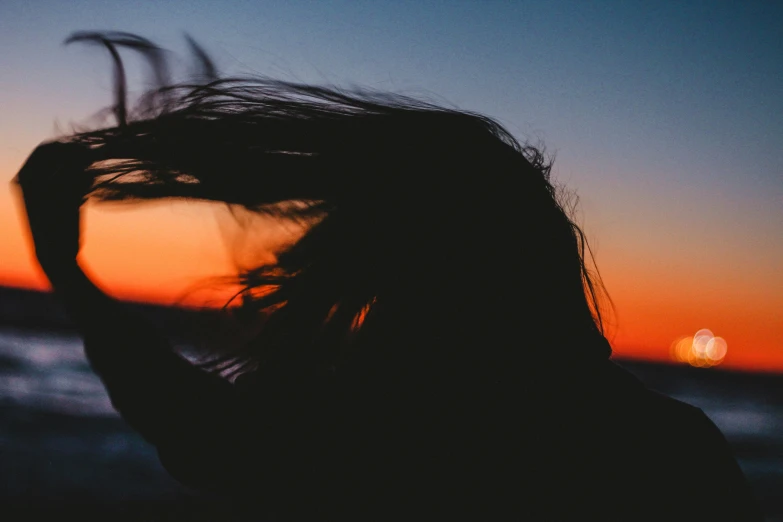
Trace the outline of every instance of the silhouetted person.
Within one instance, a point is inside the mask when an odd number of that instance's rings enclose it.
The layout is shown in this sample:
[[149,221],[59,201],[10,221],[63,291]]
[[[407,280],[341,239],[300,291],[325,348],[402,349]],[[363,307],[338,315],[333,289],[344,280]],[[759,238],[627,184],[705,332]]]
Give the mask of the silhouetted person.
[[[647,390],[638,380],[608,360],[611,350],[603,334],[597,276],[587,271],[585,238],[558,201],[543,153],[520,143],[490,118],[396,95],[310,86],[265,79],[219,79],[205,54],[194,44],[204,81],[153,89],[130,115],[125,103],[125,83],[117,45],[144,52],[161,80],[165,71],[159,50],[146,40],[122,33],[78,34],[71,39],[102,43],[111,50],[117,64],[116,126],[77,134],[37,147],[18,175],[39,263],[84,335],[86,354],[123,418],[157,448],[162,464],[180,482],[198,490],[226,495],[252,513],[281,520],[761,520],[746,482],[721,433],[699,409]],[[210,372],[181,358],[162,335],[94,286],[79,266],[79,207],[86,196],[101,200],[179,197],[221,201],[309,225],[303,237],[279,253],[277,262],[245,272],[239,313],[257,320],[258,334],[239,351],[218,352]],[[228,380],[213,370],[223,368],[237,378]]]

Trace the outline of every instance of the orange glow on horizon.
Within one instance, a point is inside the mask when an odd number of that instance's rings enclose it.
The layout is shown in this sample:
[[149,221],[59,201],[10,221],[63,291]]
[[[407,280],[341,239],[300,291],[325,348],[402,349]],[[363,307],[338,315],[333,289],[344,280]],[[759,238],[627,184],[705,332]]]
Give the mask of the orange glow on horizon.
[[[663,255],[654,263],[642,256],[630,257],[626,250],[604,243],[597,261],[617,314],[607,317],[609,339],[617,357],[671,362],[671,341],[693,334],[706,325],[729,345],[719,367],[764,371],[783,371],[783,295],[781,280],[758,281],[756,273],[734,264],[704,266],[682,264],[680,257]],[[282,237],[291,237],[292,230],[261,221],[248,227],[252,237],[239,233],[230,220],[218,213],[214,204],[179,202],[135,207],[90,206],[86,209],[83,257],[85,264],[100,286],[110,294],[123,299],[168,305],[223,306],[237,290],[237,286],[218,284],[217,278],[236,274],[238,267],[273,259],[269,245],[279,245]],[[0,189],[0,285],[31,288],[41,290],[48,289],[49,285],[34,260],[24,218],[14,192]],[[241,259],[235,258],[236,247],[245,240],[254,245],[267,245]],[[0,164],[0,174],[14,171],[8,164]],[[661,239],[647,238],[653,243]]]

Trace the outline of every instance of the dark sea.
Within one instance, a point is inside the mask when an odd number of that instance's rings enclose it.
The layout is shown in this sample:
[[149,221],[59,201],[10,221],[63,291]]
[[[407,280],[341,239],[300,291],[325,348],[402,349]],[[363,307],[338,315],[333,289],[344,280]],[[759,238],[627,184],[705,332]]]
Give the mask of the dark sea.
[[[169,477],[159,464],[154,448],[127,427],[114,411],[99,379],[92,373],[83,355],[80,338],[73,334],[4,327],[0,329],[0,504],[0,519],[7,521],[67,519],[121,521],[156,521],[169,520],[220,521],[243,520],[226,501],[196,496]],[[616,361],[643,380],[650,387],[703,409],[726,435],[769,521],[783,521],[783,376],[721,371],[624,361]]]

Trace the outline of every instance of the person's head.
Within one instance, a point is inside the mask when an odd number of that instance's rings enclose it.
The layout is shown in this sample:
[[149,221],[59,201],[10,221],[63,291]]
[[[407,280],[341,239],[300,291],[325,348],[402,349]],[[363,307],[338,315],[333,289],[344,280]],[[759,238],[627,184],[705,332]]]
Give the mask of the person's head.
[[[161,54],[154,44],[127,34],[81,34],[71,39],[104,43],[114,54],[117,70],[117,126],[78,134],[70,138],[91,144],[104,162],[93,166],[97,176],[92,197],[105,200],[189,197],[216,200],[308,224],[303,237],[277,254],[277,263],[262,265],[243,274],[242,308],[265,318],[258,340],[239,356],[260,361],[274,353],[317,354],[321,364],[338,364],[362,339],[404,335],[427,339],[499,339],[512,333],[520,345],[527,339],[559,346],[577,343],[567,357],[607,357],[603,334],[597,291],[600,285],[586,267],[587,246],[581,230],[569,217],[550,178],[550,165],[540,149],[520,143],[495,120],[473,113],[390,93],[312,86],[262,78],[218,78],[205,54],[193,44],[207,81],[159,87],[149,92],[130,117],[125,102],[124,72],[116,48],[125,45],[144,52],[163,79]],[[545,351],[550,347],[538,346],[528,350]]]

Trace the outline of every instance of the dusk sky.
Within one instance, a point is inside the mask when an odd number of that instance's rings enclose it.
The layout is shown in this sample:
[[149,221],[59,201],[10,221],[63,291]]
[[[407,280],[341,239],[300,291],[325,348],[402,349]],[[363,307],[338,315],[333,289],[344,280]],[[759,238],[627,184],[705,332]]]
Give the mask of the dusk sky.
[[[672,342],[705,327],[728,342],[725,365],[783,370],[783,2],[659,1],[588,2],[414,1],[267,1],[47,1],[1,0],[0,5],[0,186],[5,187],[36,143],[66,133],[72,124],[84,123],[111,102],[111,70],[108,55],[100,49],[61,43],[71,32],[82,30],[117,30],[137,33],[172,51],[172,63],[184,72],[188,62],[184,31],[201,43],[226,75],[267,75],[287,80],[375,88],[422,97],[495,117],[521,140],[544,143],[556,156],[554,177],[581,197],[577,221],[585,229],[615,309],[608,335],[618,355],[667,359]],[[119,296],[171,302],[193,282],[232,270],[214,210],[198,202],[138,209],[92,209],[88,210],[85,258],[109,292]],[[42,276],[35,270],[14,194],[2,188],[0,200],[0,285],[45,287]],[[144,71],[133,55],[127,55],[128,70],[135,93],[144,88]]]

